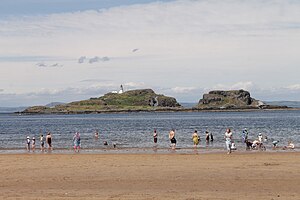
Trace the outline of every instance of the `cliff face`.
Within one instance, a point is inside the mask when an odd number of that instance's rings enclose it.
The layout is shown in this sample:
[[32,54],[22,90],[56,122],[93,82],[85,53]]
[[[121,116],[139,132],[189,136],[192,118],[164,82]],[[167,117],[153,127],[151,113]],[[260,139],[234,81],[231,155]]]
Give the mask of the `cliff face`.
[[247,108],[258,108],[259,106],[263,106],[263,103],[257,100],[253,99],[248,91],[240,90],[232,90],[230,91],[211,91],[207,94],[203,94],[203,99],[200,100],[198,104],[198,108],[205,109],[225,109],[238,108],[236,109],[242,108],[240,109]]
[[157,94],[151,89],[142,89],[140,90],[133,90],[125,92],[121,94],[109,93],[102,96],[98,98],[92,98],[88,100],[73,102],[66,104],[62,105],[58,105],[52,108],[41,106],[36,106],[28,108],[22,112],[25,113],[81,113],[98,112],[102,112],[135,111],[148,111],[160,109],[166,109],[179,108],[181,107],[175,98]]

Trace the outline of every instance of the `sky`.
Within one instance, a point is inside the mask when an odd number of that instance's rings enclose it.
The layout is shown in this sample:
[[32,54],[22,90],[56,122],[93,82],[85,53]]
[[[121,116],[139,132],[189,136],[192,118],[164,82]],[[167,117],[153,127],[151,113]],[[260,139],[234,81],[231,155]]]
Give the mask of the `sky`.
[[118,90],[120,85],[124,86],[125,90],[151,88],[159,93],[175,97],[180,102],[198,102],[203,94],[211,90],[226,90],[241,89],[248,90],[254,98],[267,101],[274,100],[291,100],[300,101],[300,0],[254,0],[250,1],[238,0],[170,0],[166,1],[138,0],[1,0],[0,5],[0,107],[43,105],[52,102],[68,102],[97,97],[114,90]]

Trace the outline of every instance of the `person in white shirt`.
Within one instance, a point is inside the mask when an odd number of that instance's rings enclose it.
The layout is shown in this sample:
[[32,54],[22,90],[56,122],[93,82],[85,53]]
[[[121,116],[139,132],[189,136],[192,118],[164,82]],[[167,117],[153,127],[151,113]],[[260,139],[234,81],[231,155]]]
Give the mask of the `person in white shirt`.
[[227,154],[230,154],[231,152],[232,137],[232,133],[230,129],[231,128],[228,128],[225,133],[225,137],[224,135],[227,151],[228,151]]

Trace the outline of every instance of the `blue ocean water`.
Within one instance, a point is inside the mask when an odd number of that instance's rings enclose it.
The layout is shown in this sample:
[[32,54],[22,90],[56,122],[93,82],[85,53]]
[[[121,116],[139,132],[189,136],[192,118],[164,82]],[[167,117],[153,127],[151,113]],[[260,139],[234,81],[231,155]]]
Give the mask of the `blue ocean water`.
[[[223,136],[227,127],[232,128],[234,139],[238,147],[244,147],[242,140],[241,133],[244,128],[248,129],[250,138],[253,139],[257,138],[258,133],[262,133],[268,137],[268,145],[271,147],[272,140],[279,140],[281,146],[286,145],[288,140],[292,140],[297,148],[300,144],[300,111],[252,111],[250,112],[197,112],[175,113],[131,113],[109,114],[69,115],[28,115],[0,114],[0,149],[24,149],[25,145],[26,136],[37,138],[37,146],[39,146],[38,140],[40,133],[46,134],[49,130],[52,134],[54,148],[67,149],[73,147],[72,139],[75,132],[79,131],[81,135],[81,142],[82,148],[89,149],[105,148],[102,142],[107,141],[109,144],[116,143],[119,148],[149,148],[153,147],[153,139],[152,137],[153,129],[156,128],[159,134],[158,141],[158,148],[169,148],[168,131],[173,128],[176,130],[177,148],[191,148],[193,145],[191,137],[194,130],[197,129],[201,139],[200,147],[213,148],[224,148],[224,141]],[[204,130],[209,130],[214,136],[214,142],[206,145]],[[99,130],[99,140],[94,140],[94,132]]]

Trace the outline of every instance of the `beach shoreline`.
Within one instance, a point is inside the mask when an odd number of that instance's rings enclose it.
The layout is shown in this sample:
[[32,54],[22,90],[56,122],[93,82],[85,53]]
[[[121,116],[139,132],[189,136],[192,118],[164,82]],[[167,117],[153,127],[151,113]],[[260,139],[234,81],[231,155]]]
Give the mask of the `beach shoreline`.
[[[79,154],[99,154],[101,155],[110,154],[148,154],[146,155],[155,154],[184,154],[188,155],[201,154],[205,154],[226,153],[226,149],[219,147],[201,147],[203,146],[195,148],[193,147],[176,147],[174,151],[171,147],[146,147],[142,148],[138,147],[119,147],[115,148],[111,147],[87,148],[81,148]],[[11,155],[26,154],[36,155],[41,154],[41,155],[46,154],[58,154],[65,155],[74,154],[74,150],[73,146],[68,148],[55,148],[52,150],[47,150],[42,151],[38,147],[34,152],[32,151],[28,152],[25,148],[0,148],[0,154],[4,155],[7,154]],[[300,148],[298,147],[291,149],[283,149],[283,147],[279,147],[275,149],[269,147],[266,151],[258,150],[246,150],[246,148],[239,148],[236,150],[232,150],[233,153],[238,154],[259,153],[263,152],[270,153],[287,153],[300,152]]]
[[300,179],[300,152],[259,152],[251,153],[235,152],[230,155],[225,153],[181,154],[177,153],[159,154],[53,154],[0,154],[1,171],[0,198],[5,199],[132,199],[289,199],[293,200],[299,199],[300,193],[298,186]]

